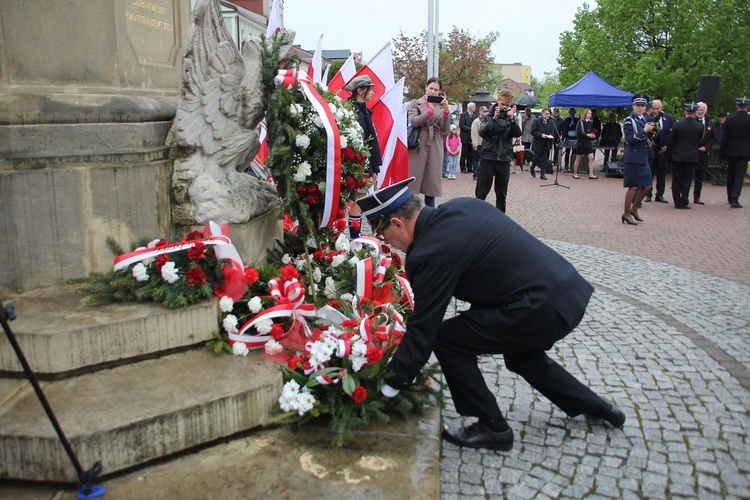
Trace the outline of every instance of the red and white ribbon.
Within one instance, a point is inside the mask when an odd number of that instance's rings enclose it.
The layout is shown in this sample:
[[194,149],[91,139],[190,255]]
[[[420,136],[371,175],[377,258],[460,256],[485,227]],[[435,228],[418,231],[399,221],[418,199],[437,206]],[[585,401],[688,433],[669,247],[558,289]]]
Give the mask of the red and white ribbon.
[[414,309],[414,296],[409,280],[401,276],[397,276],[397,279],[405,293],[409,304],[413,312]]
[[274,79],[274,82],[278,88],[279,87],[289,90],[293,88],[298,84],[297,77],[297,72],[293,69],[280,69]]
[[266,309],[249,320],[242,326],[236,334],[228,333],[228,338],[230,343],[239,342],[243,342],[251,349],[262,347],[271,337],[267,335],[247,335],[246,332],[261,320],[269,320],[280,317],[288,317],[292,316],[298,318],[315,316],[315,308],[313,304],[304,304],[297,306],[292,303],[287,303],[274,306]]
[[284,282],[283,287],[280,283],[280,280],[273,278],[268,283],[271,296],[277,299],[284,298],[286,299],[296,307],[301,306],[305,298],[305,289],[296,278]]
[[123,254],[114,259],[114,270],[117,271],[125,268],[134,263],[155,257],[162,254],[171,253],[186,250],[193,247],[199,243],[206,245],[230,245],[231,241],[227,236],[221,235],[215,235],[210,237],[193,240],[189,240],[161,245],[151,248],[144,248]]

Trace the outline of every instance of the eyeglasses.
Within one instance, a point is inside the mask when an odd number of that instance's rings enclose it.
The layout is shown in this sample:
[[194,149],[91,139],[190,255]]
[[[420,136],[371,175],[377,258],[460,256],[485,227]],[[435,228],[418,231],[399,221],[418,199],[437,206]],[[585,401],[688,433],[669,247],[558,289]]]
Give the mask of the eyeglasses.
[[382,234],[385,229],[391,224],[391,219],[383,216],[378,223],[374,231],[375,235],[379,240],[384,241],[385,239],[383,234]]

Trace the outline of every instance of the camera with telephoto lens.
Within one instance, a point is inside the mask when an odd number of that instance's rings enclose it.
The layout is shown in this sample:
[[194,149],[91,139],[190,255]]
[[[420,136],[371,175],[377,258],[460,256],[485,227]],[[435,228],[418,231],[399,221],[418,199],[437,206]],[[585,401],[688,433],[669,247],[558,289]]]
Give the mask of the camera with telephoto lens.
[[508,107],[496,104],[494,104],[491,109],[492,116],[494,116],[496,109],[498,112],[498,118],[507,118],[507,116],[509,109]]
[[656,115],[655,115],[653,119],[654,127],[652,131],[652,134],[656,136],[657,135],[662,131],[662,123],[661,119],[664,113],[660,112]]

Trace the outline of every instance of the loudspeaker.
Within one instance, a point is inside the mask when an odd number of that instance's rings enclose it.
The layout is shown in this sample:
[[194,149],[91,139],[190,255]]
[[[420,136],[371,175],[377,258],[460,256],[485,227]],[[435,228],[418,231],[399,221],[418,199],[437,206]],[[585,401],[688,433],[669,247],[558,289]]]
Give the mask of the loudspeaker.
[[699,88],[696,97],[696,102],[703,102],[710,107],[715,106],[717,100],[721,78],[719,75],[702,75],[700,78]]

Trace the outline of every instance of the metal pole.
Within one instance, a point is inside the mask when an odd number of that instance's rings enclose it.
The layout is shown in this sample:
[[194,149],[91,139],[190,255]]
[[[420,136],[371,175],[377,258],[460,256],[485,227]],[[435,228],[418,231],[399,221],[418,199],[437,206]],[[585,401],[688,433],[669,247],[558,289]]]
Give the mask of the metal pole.
[[427,43],[427,79],[434,77],[434,65],[433,52],[434,46],[433,42],[434,10],[434,0],[428,0],[428,20]]
[[440,36],[439,19],[439,0],[435,0],[434,30],[434,42],[433,55],[434,59],[433,66],[433,76],[440,78],[439,77],[439,40]]

